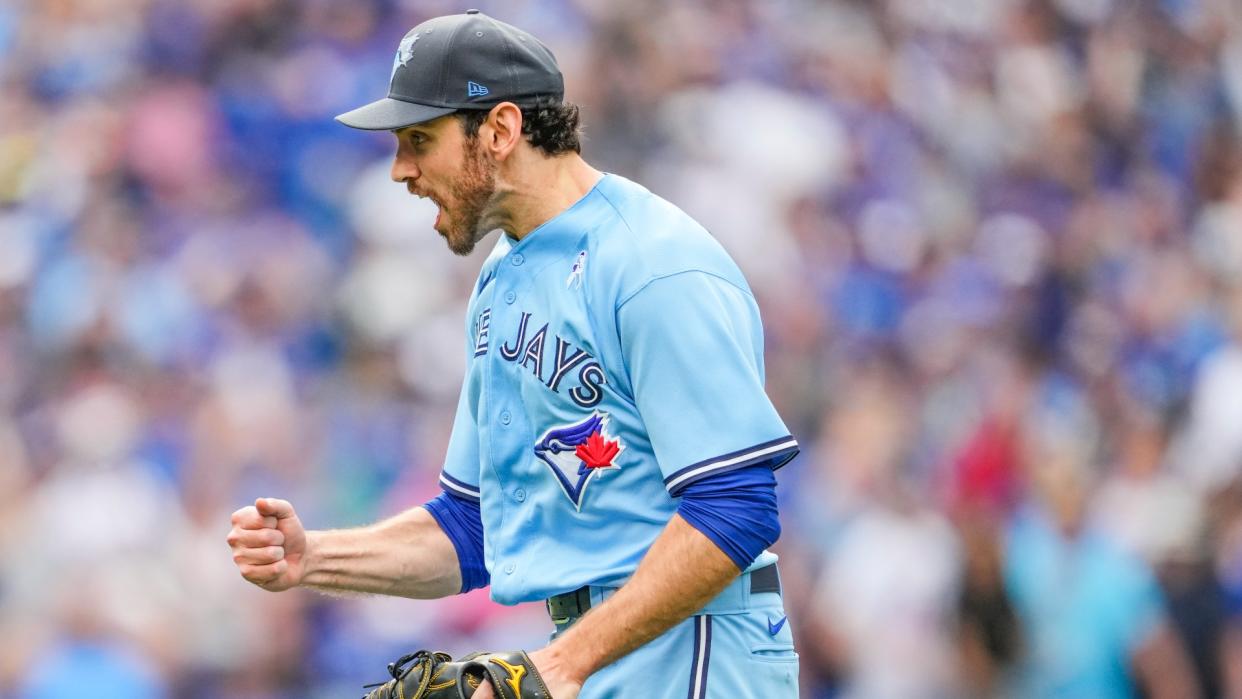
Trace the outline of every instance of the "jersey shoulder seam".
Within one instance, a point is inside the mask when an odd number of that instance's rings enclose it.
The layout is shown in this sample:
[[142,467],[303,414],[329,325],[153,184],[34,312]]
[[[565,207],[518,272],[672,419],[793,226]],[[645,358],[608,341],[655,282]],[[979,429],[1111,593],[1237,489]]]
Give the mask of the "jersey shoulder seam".
[[653,283],[657,281],[681,275],[697,273],[712,277],[721,281],[742,293],[746,297],[753,298],[752,292],[724,276],[713,271],[696,268],[689,268],[665,273],[652,275],[620,300],[617,305],[618,310]]
[[596,190],[607,204],[613,210],[617,217],[625,227],[632,235],[634,231],[629,222],[626,216],[616,204],[612,200],[608,194],[603,188],[597,185]]
[[[697,268],[688,268],[666,273],[653,275],[641,283],[632,291],[623,295],[622,299],[616,305],[617,310],[652,283],[658,280],[686,273],[699,272],[717,278],[741,292],[746,296],[754,298],[752,292],[720,274],[710,271]],[[625,215],[621,210],[612,200],[607,193],[600,189],[599,193],[628,231],[633,235],[634,231]],[[648,191],[645,196],[655,196]]]

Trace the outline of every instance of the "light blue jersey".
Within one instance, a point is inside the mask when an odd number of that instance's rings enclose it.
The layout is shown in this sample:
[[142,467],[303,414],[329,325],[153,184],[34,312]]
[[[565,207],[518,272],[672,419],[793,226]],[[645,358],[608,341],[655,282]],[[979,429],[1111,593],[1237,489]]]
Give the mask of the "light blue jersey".
[[[588,586],[595,605],[625,583],[678,508],[678,493],[701,478],[763,462],[777,469],[795,455],[798,447],[763,391],[763,333],[756,302],[740,271],[722,248],[702,227],[674,206],[620,176],[606,175],[580,201],[518,242],[503,235],[484,264],[467,312],[467,372],[440,484],[457,495],[479,500],[492,599],[507,604],[540,600]],[[590,676],[580,698],[637,696],[653,699],[783,699],[797,696],[798,659],[779,593],[754,582],[777,558],[764,551],[741,576],[699,612],[626,657]]]
[[[677,510],[676,494],[699,478],[766,460],[780,467],[798,448],[763,390],[762,328],[756,303],[742,274],[717,241],[681,210],[622,177],[608,174],[576,204],[517,242],[503,235],[483,266],[466,316],[468,367],[441,482],[451,492],[480,500],[492,599],[507,604],[539,600],[587,585],[621,585]],[[765,552],[751,567],[769,564],[774,557]]]

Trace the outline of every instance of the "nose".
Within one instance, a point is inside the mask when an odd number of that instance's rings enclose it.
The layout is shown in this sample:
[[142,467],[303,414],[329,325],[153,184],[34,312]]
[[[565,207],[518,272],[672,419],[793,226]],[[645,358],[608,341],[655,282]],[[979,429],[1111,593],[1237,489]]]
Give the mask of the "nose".
[[395,182],[415,181],[422,174],[414,157],[402,148],[398,148],[394,158],[390,173],[391,179]]

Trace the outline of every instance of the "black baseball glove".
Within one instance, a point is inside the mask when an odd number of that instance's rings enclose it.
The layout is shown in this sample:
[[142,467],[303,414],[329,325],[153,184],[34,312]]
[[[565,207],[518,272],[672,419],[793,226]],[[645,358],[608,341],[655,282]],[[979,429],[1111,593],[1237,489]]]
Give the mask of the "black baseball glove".
[[364,687],[373,690],[362,699],[469,699],[484,680],[491,683],[499,699],[552,699],[537,670],[524,651],[496,653],[472,653],[455,662],[447,653],[422,650],[402,657],[387,667],[391,680]]

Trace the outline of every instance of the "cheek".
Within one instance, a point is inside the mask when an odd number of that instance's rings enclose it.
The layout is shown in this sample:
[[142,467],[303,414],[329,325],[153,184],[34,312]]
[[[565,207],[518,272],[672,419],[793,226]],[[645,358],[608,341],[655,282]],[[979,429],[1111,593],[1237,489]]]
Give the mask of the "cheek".
[[427,163],[424,169],[424,177],[428,182],[440,194],[446,197],[450,196],[458,189],[459,174],[452,168],[451,164],[440,161],[433,161]]

